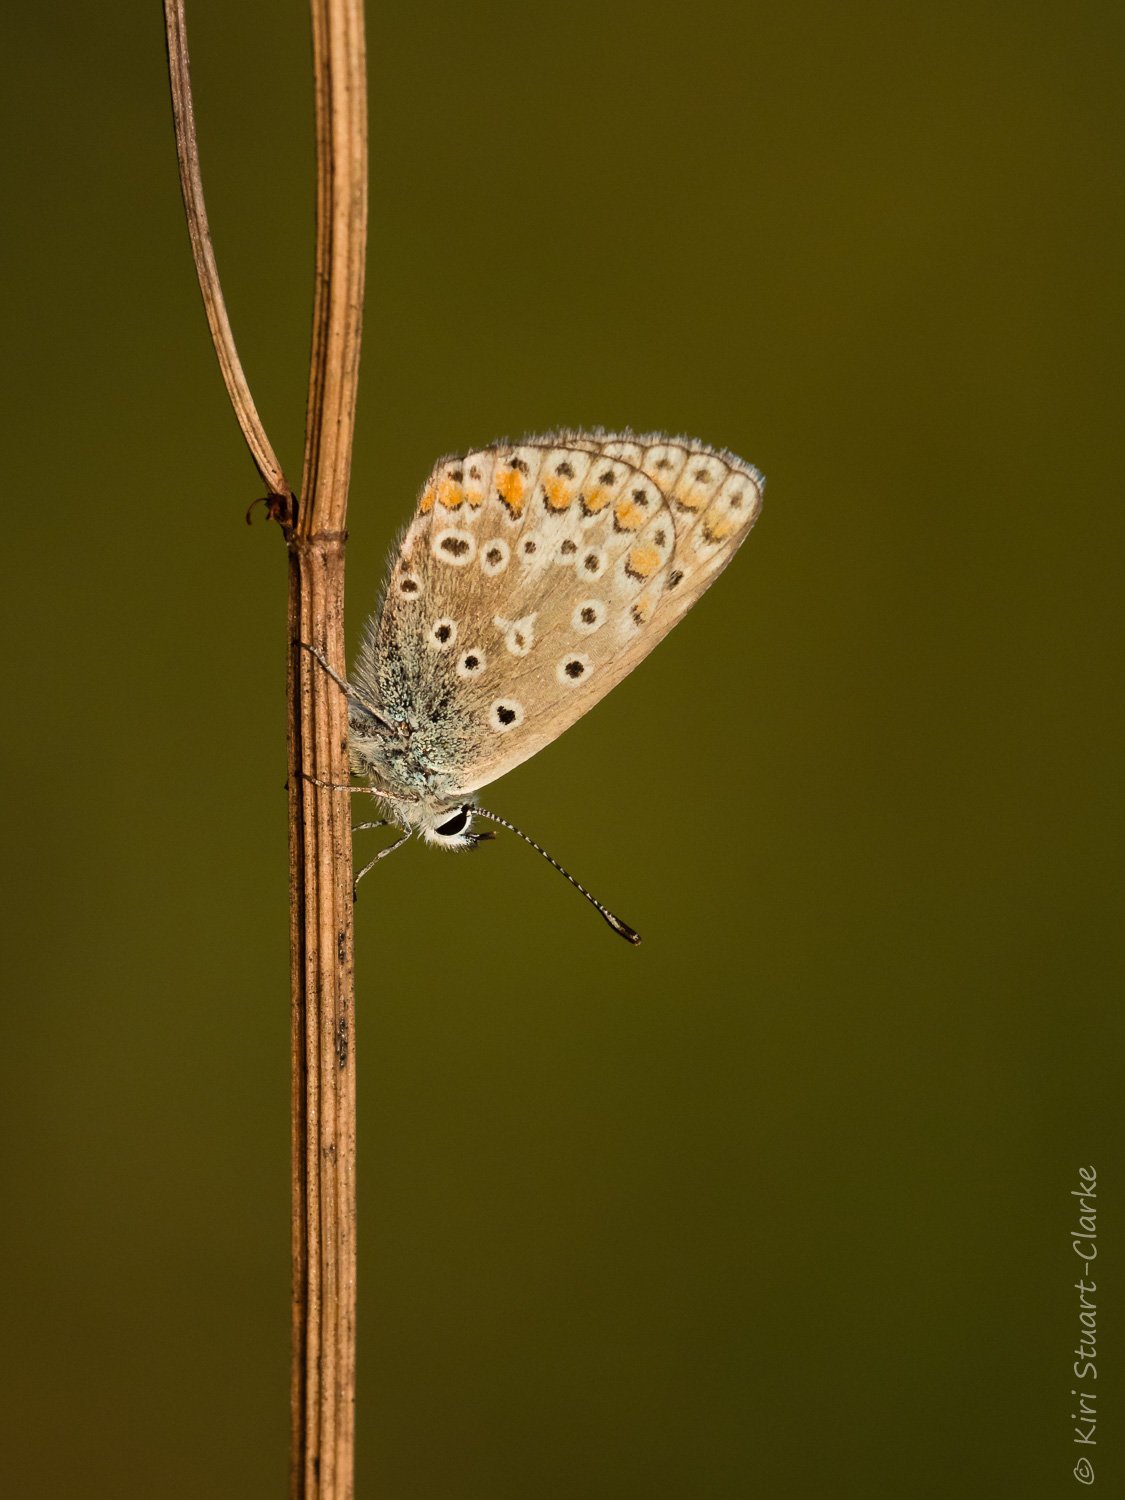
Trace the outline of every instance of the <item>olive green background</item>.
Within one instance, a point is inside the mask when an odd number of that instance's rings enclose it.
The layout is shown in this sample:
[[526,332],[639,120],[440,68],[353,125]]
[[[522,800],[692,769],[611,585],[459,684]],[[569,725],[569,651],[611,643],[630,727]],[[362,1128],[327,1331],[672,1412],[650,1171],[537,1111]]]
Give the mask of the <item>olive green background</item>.
[[[1102,1419],[1094,1493],[1122,1493],[1122,772],[1122,13],[1119,5],[703,4],[371,7],[372,238],[349,554],[349,643],[376,599],[387,550],[436,455],[561,424],[683,430],[746,455],[770,476],[763,520],[734,565],[680,629],[596,712],[488,794],[646,936],[633,952],[513,838],[456,859],[412,845],[370,879],[357,908],[360,1221],[358,1495],[396,1500],[1077,1494],[1070,1418],[1079,1264],[1069,1248],[1079,1164],[1100,1172]],[[288,1094],[283,545],[274,529],[242,520],[260,487],[229,412],[204,325],[179,201],[157,4],[6,12],[4,126],[6,764],[3,1322],[0,1489],[19,1496],[270,1497],[284,1493],[287,1448]],[[290,473],[299,473],[310,306],[312,172],[307,14],[297,1],[195,0],[189,7],[205,179],[228,304],[256,398]]]

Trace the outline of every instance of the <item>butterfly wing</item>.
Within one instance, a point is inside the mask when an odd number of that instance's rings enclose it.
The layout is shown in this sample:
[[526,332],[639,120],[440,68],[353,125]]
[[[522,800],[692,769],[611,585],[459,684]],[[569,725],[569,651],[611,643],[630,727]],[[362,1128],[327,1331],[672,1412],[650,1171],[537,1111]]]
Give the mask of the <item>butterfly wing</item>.
[[688,439],[567,433],[484,449],[437,464],[392,568],[384,605],[356,669],[393,718],[418,719],[430,765],[449,788],[464,794],[489,783],[541,749],[595,704],[648,654],[726,566],[759,515],[764,479],[751,465]]

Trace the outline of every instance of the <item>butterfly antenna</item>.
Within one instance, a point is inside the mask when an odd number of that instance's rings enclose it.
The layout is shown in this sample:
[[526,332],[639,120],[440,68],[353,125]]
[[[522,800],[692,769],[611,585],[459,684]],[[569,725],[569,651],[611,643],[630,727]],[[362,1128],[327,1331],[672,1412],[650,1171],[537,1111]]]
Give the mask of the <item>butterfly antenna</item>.
[[299,641],[298,645],[303,649],[318,663],[328,676],[344,693],[350,702],[355,704],[362,709],[389,733],[393,733],[393,727],[379,711],[349,683],[333,670],[322,653],[305,641]]
[[467,809],[472,815],[490,820],[514,833],[546,859],[587,901],[591,903],[614,931],[633,945],[640,944],[640,935],[614,914],[595,897],[538,843],[510,821],[478,806],[473,805]]

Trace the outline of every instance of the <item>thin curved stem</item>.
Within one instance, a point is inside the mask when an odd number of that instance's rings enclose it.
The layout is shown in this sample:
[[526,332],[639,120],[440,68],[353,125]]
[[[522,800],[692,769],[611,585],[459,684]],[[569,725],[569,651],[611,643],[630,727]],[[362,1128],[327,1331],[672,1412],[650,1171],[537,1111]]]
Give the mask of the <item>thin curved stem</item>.
[[317,170],[316,286],[302,490],[305,506],[297,525],[304,535],[343,536],[354,430],[364,290],[367,214],[366,61],[362,0],[312,0]]
[[286,498],[292,507],[293,492],[261,422],[240,361],[224,301],[210,233],[201,179],[190,75],[190,65],[183,0],[164,0],[164,8],[174,124],[183,200],[196,269],[212,340],[235,415],[257,468],[271,495]]

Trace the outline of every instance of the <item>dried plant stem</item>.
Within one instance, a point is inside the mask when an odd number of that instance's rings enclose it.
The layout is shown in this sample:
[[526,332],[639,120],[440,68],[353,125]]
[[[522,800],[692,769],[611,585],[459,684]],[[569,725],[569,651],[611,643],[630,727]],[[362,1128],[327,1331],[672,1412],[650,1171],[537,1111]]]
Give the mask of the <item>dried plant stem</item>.
[[[350,821],[347,793],[327,789],[347,780],[346,717],[341,697],[304,651],[290,656],[290,839],[292,999],[292,1267],[291,1494],[295,1500],[335,1500],[352,1495],[355,1381],[355,1062]],[[289,616],[292,636],[317,644],[330,660],[340,661],[343,613],[343,542],[294,539],[290,549]]]
[[292,498],[292,492],[260,420],[240,362],[226,310],[212,244],[201,179],[190,76],[190,68],[183,0],[166,0],[164,5],[173,113],[182,192],[192,250],[211,335],[231,403],[255,463],[272,496]]
[[353,1494],[355,1370],[355,1065],[350,819],[347,793],[328,789],[348,780],[346,707],[340,694],[298,642],[310,643],[343,674],[344,543],[362,319],[367,206],[366,71],[362,0],[311,0],[317,141],[316,271],[312,346],[301,503],[296,502],[254,408],[226,316],[203,203],[191,95],[183,0],[164,0],[181,182],[196,264],[211,332],[235,412],[289,544],[288,645],[293,1221],[291,1496],[296,1500],[345,1500]]
[[344,676],[344,530],[352,450],[363,304],[367,209],[366,65],[362,0],[312,0],[317,154],[316,285],[301,508],[290,544],[290,795],[294,1059],[293,1118],[304,1123],[304,1151],[295,1150],[293,1168],[294,1297],[292,1495],[307,1500],[340,1500],[353,1494],[355,1371],[355,1054],[350,797],[297,776],[298,769],[330,787],[348,783],[346,705],[339,691],[297,641],[318,647],[335,671]]

